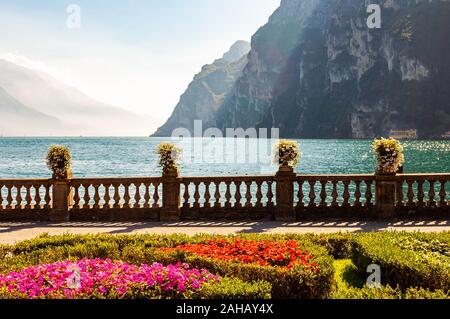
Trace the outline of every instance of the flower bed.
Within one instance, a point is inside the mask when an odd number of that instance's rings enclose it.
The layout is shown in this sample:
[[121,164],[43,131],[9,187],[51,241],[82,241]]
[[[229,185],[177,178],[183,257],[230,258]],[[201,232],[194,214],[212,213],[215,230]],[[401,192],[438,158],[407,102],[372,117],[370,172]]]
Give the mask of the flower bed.
[[298,243],[294,240],[290,240],[282,242],[263,240],[258,241],[254,240],[238,239],[233,240],[223,239],[217,240],[209,240],[205,243],[179,245],[173,248],[163,248],[162,251],[167,252],[182,252],[191,253],[199,256],[227,261],[256,264],[262,266],[280,267],[289,269],[296,265],[300,265],[309,270],[315,272],[319,272],[318,264],[310,261],[314,258],[309,252],[300,249]]
[[146,297],[157,296],[163,298],[182,298],[189,297],[194,290],[198,290],[205,284],[210,284],[218,282],[220,278],[204,270],[190,269],[189,265],[180,263],[166,266],[156,263],[150,266],[145,264],[137,266],[123,262],[99,259],[83,259],[76,262],[68,260],[26,268],[18,272],[13,272],[0,276],[0,296],[7,296],[17,298],[122,298],[126,298],[139,296]]
[[217,238],[191,242],[165,247],[155,250],[154,254],[158,260],[163,260],[167,263],[186,262],[196,267],[205,268],[212,272],[225,276],[237,277],[247,282],[259,280],[269,282],[272,286],[271,294],[273,298],[326,298],[332,289],[333,277],[332,259],[328,254],[325,248],[317,246],[308,241],[300,242],[293,240],[278,240],[276,236],[259,236],[259,240],[246,236],[248,238]]

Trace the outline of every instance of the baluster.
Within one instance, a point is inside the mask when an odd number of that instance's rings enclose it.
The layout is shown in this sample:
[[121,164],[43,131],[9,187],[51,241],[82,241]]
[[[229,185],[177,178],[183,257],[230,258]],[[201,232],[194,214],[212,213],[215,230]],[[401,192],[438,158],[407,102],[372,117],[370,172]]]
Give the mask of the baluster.
[[241,189],[240,191],[242,181],[237,181],[239,182],[235,182],[236,188],[235,198],[236,202],[235,204],[235,208],[242,208],[241,198],[242,200]]
[[397,189],[398,193],[397,198],[397,206],[400,207],[404,207],[404,199],[403,184],[403,180],[400,180],[397,185]]
[[94,191],[94,195],[93,200],[94,200],[93,209],[99,209],[100,207],[100,202],[99,189],[100,185],[98,184],[93,184]]
[[83,208],[86,209],[90,209],[91,207],[90,202],[90,198],[89,189],[91,185],[89,184],[85,184],[87,185],[83,185],[84,189],[84,203]]
[[189,188],[190,182],[184,182],[184,200],[183,207],[186,208],[190,208],[189,197],[190,199]]
[[106,209],[110,209],[111,207],[111,197],[110,192],[111,184],[109,183],[105,184],[103,184],[105,191],[104,197],[104,201],[103,208]]
[[215,200],[214,207],[217,208],[221,208],[220,197],[221,197],[220,190],[220,186],[221,182],[219,180],[218,182],[214,182],[215,186],[215,195],[214,193]]
[[121,186],[120,184],[116,184],[115,186],[114,184],[114,201],[113,208],[121,208],[121,205],[120,200],[121,202],[120,187]]
[[154,184],[153,182],[154,188],[154,192],[153,199],[154,201],[153,208],[158,208],[160,207],[159,200],[160,199],[159,192],[159,188],[160,184],[159,182],[155,182]]
[[226,187],[225,198],[225,208],[230,208],[232,207],[231,202],[231,197],[232,199],[231,192],[231,185],[232,181],[230,180],[225,182]]
[[17,192],[16,197],[16,204],[15,208],[22,209],[23,209],[22,202],[22,186],[17,186],[16,188]]
[[361,181],[357,180],[356,182],[355,180],[355,198],[354,207],[361,207],[361,188]]
[[343,197],[343,201],[342,206],[345,207],[349,207],[350,205],[349,201],[350,197],[349,188],[350,181],[343,181],[344,187]]
[[320,202],[319,207],[323,207],[321,208],[327,207],[326,198],[327,200],[326,186],[328,182],[329,181],[323,180],[320,181],[321,187],[320,198]]
[[263,206],[262,201],[263,197],[262,190],[262,181],[257,181],[256,183],[257,187],[256,198],[256,202],[255,207],[260,208],[264,207]]
[[12,209],[12,204],[13,200],[12,191],[13,186],[12,185],[8,185],[10,186],[7,186],[7,204],[6,208],[8,209]]
[[308,207],[317,207],[316,203],[315,202],[316,197],[315,190],[315,180],[312,179],[308,181],[310,188],[309,195],[310,201]]
[[79,192],[80,185],[74,185],[74,200],[73,209],[74,209],[78,210],[80,207],[80,200],[81,200]]
[[334,180],[335,181],[332,181],[333,186],[332,195],[332,200],[331,207],[333,207],[335,208],[339,206],[338,199],[339,193],[338,195],[337,187],[338,181]]
[[[38,209],[42,209],[41,203],[42,199],[40,193],[41,185],[37,185],[36,187],[35,185],[35,208]],[[1,204],[1,199],[0,202]]]
[[412,207],[416,206],[415,205],[414,196],[414,191],[413,187],[414,181],[410,180],[408,181],[407,182],[408,186],[408,190],[407,197],[408,197],[407,206]]
[[267,181],[268,190],[267,193],[267,207],[273,207],[274,205],[273,201],[273,197],[274,197],[272,188],[273,182],[274,181]]
[[205,200],[204,207],[206,208],[210,208],[211,206],[210,200],[211,200],[210,190],[210,186],[211,182],[210,181],[206,181],[208,182],[205,182],[205,192],[204,196]]
[[151,208],[150,197],[150,193],[149,189],[150,187],[150,183],[144,183],[145,188],[144,201],[144,208]]
[[440,198],[439,205],[441,207],[445,207],[447,205],[446,200],[446,192],[445,187],[446,181],[444,180],[440,180],[440,190],[439,194]]
[[32,204],[31,189],[31,185],[27,185],[26,187],[25,185],[26,190],[25,203],[25,209],[31,209]]
[[419,207],[423,207],[424,205],[424,191],[423,186],[424,182],[423,180],[419,180],[417,181],[418,185],[418,202],[417,206]]
[[49,209],[52,204],[52,199],[50,193],[51,193],[51,189],[50,191],[51,186],[50,185],[46,185],[45,190],[45,203],[44,207],[45,209]]
[[134,198],[135,202],[134,204],[134,208],[141,208],[141,203],[140,205],[141,198],[140,189],[142,184],[138,183],[137,183],[133,185],[135,185],[135,194]]
[[372,199],[373,198],[372,187],[373,181],[371,180],[365,180],[366,188],[365,196],[366,200],[365,207],[369,207],[373,206]]
[[4,199],[3,194],[3,185],[0,185],[0,211],[4,209],[3,203]]
[[124,198],[123,196],[124,201],[123,208],[131,208],[131,204],[130,199],[131,201],[130,192],[130,183],[125,183],[123,184],[124,188]]
[[247,181],[245,182],[246,188],[246,196],[245,194],[246,200],[245,206],[246,208],[250,208],[252,207],[252,203],[251,201],[252,197],[251,192],[251,186],[252,182],[251,181]]
[[200,194],[199,190],[200,182],[194,182],[195,189],[194,196],[194,201],[193,208],[200,208]]
[[436,196],[434,186],[436,182],[431,180],[429,180],[429,182],[430,188],[428,193],[429,197],[428,207],[436,207],[435,194]]
[[298,198],[297,207],[304,207],[305,205],[304,201],[304,197],[303,186],[304,182],[303,180],[299,180],[297,181],[299,189],[298,190]]

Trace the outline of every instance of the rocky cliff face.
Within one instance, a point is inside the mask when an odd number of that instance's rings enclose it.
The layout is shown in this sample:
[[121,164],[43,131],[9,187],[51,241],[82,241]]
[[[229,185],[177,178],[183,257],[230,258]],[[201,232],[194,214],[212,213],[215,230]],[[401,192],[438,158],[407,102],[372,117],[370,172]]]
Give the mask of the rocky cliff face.
[[[371,138],[375,136],[386,136],[391,129],[418,129],[419,135],[424,138],[437,137],[450,128],[450,42],[447,35],[450,30],[450,0],[334,0],[282,0],[280,6],[265,25],[252,38],[252,47],[241,75],[218,109],[217,104],[201,107],[214,111],[209,122],[223,129],[230,127],[278,127],[282,136],[308,138]],[[367,8],[368,4],[381,4],[381,29],[369,29],[366,23],[368,17]]]
[[193,134],[194,120],[202,120],[205,127],[214,127],[217,125],[215,117],[219,108],[227,97],[236,81],[240,77],[247,62],[246,56],[250,50],[250,43],[243,41],[237,41],[221,59],[218,59],[211,64],[203,66],[201,72],[196,75],[186,91],[181,97],[179,102],[171,116],[165,124],[157,130],[153,136],[171,136],[173,131],[177,128],[186,128]]

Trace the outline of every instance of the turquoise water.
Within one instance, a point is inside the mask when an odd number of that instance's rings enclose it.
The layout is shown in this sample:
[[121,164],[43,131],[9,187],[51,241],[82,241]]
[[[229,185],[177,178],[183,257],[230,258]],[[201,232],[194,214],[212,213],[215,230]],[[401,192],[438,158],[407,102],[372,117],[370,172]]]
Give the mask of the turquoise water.
[[[0,138],[0,178],[45,178],[51,176],[45,164],[45,157],[48,146],[55,144],[68,145],[71,149],[73,160],[73,173],[77,177],[122,176],[158,176],[160,171],[156,164],[157,158],[155,151],[157,144],[167,140],[159,138]],[[244,140],[224,139],[191,140],[175,141],[183,147],[182,175],[187,176],[273,174],[277,168],[271,164],[271,148],[275,141],[267,140]],[[373,173],[375,162],[370,148],[371,140],[299,140],[303,155],[296,171],[308,174],[340,174]],[[405,173],[450,172],[450,141],[404,141],[406,161]],[[256,161],[255,154],[259,155]]]

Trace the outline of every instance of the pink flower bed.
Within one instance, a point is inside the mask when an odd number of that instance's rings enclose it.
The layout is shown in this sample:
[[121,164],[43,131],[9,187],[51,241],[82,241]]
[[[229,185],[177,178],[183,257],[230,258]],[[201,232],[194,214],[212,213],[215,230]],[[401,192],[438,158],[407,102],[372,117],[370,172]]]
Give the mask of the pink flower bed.
[[116,261],[97,259],[84,259],[79,261],[64,261],[31,267],[16,272],[0,275],[0,296],[5,296],[11,298],[127,298],[135,297],[178,298],[188,297],[191,292],[201,288],[202,284],[209,282],[217,282],[219,278],[205,270],[192,269],[186,264],[180,264],[166,266],[156,263],[150,266],[145,264],[138,266]]

